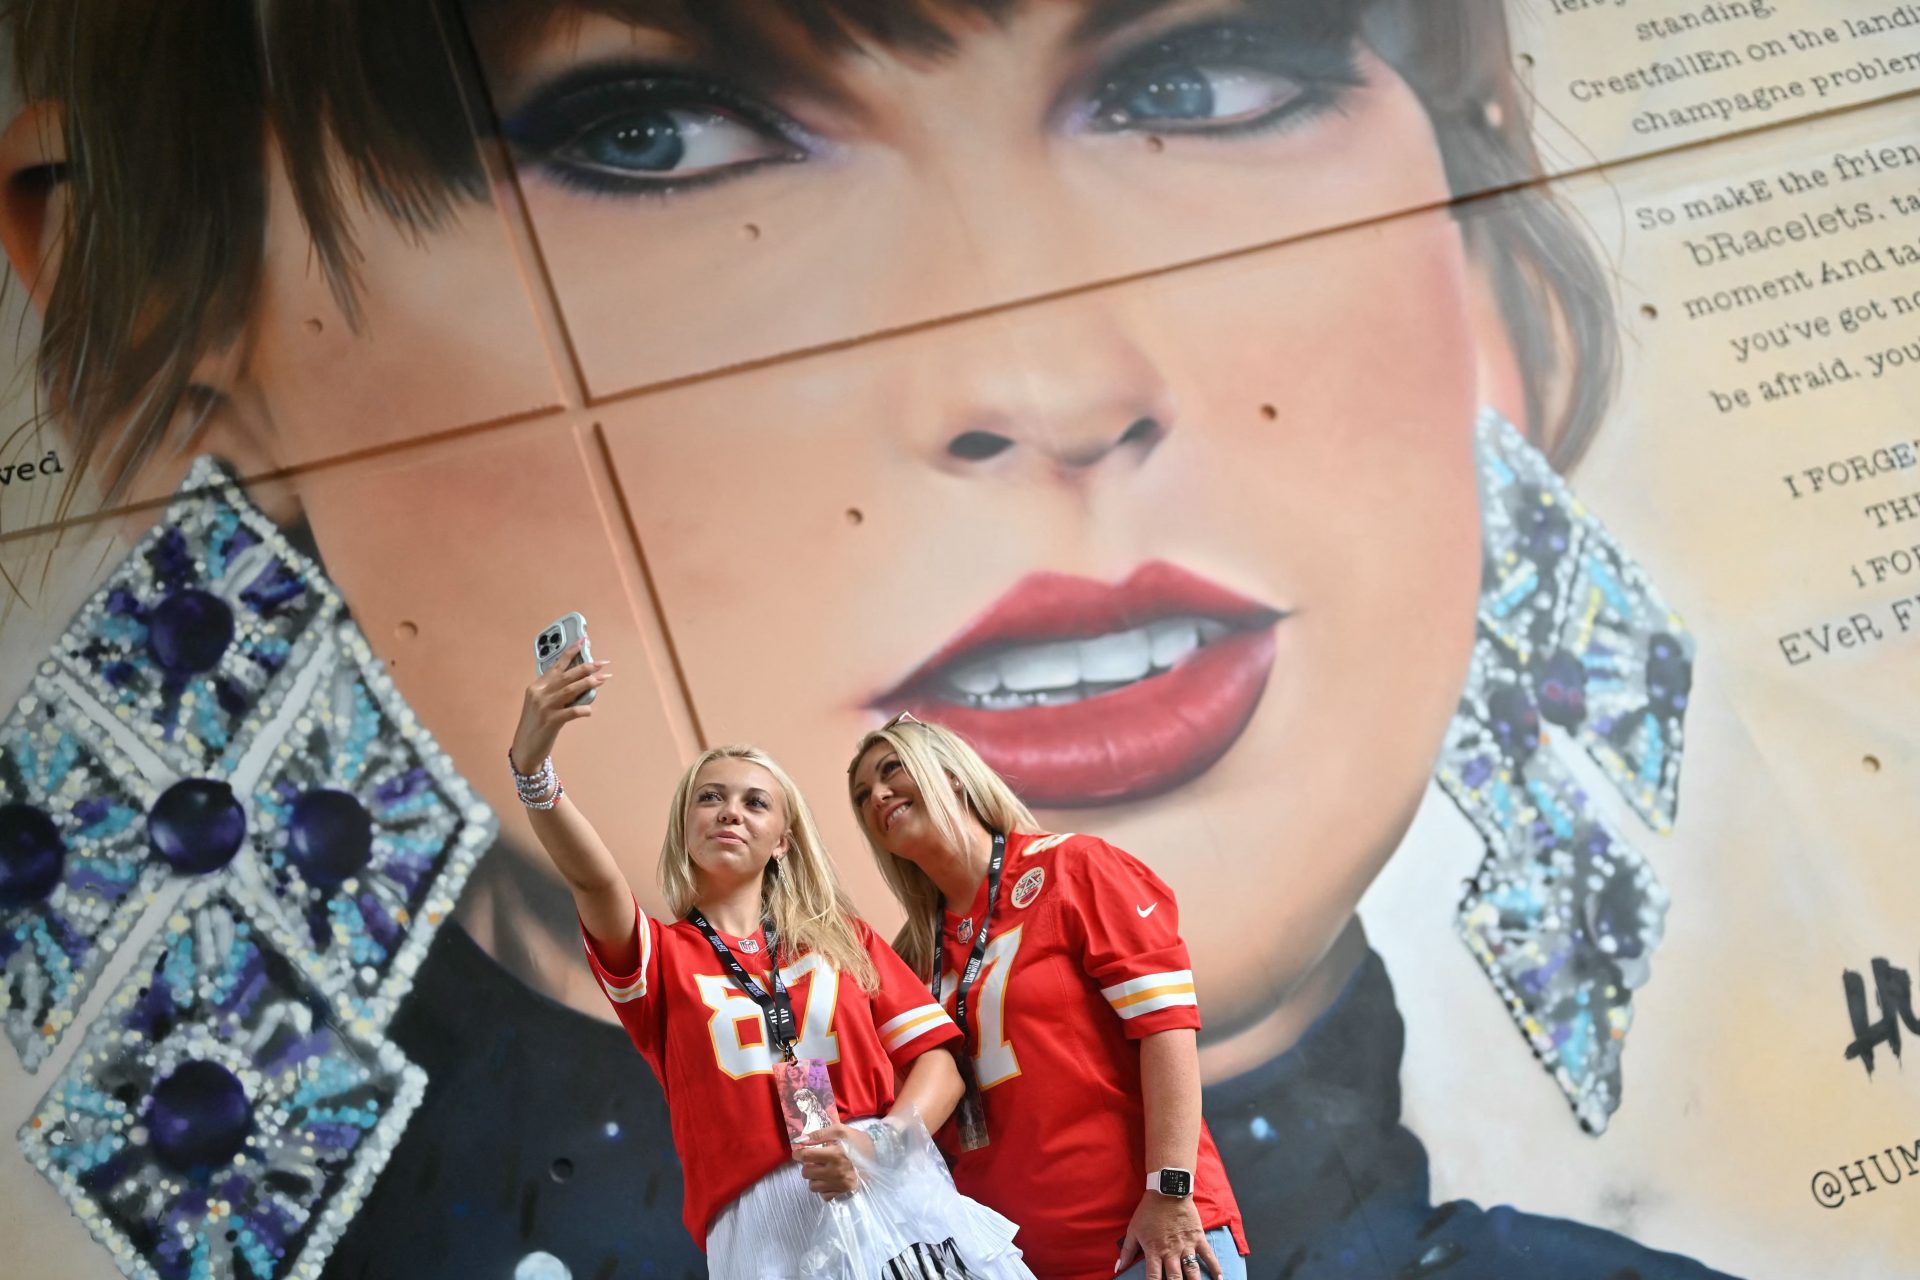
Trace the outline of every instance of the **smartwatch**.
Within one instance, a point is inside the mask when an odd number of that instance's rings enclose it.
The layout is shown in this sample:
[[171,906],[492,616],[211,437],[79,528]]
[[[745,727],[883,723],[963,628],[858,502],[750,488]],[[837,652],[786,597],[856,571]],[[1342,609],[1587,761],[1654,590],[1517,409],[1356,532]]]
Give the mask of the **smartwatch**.
[[1166,1167],[1147,1173],[1146,1189],[1171,1198],[1185,1198],[1191,1195],[1193,1188],[1193,1175],[1191,1171],[1178,1168]]

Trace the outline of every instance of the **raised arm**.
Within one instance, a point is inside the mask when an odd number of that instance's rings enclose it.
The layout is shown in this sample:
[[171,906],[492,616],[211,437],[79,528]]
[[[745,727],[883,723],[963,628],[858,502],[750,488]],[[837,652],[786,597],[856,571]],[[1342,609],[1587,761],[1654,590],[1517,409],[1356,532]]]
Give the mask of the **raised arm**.
[[[639,946],[632,890],[611,852],[570,796],[562,794],[551,808],[528,808],[531,827],[552,863],[572,893],[580,919],[606,965],[618,972],[630,971],[639,964]],[[548,673],[535,679],[526,689],[521,716],[509,751],[514,771],[524,775],[536,774],[553,751],[562,727],[592,715],[595,704],[571,705],[583,693],[612,679],[607,660],[570,668],[567,663],[580,647],[577,642]]]

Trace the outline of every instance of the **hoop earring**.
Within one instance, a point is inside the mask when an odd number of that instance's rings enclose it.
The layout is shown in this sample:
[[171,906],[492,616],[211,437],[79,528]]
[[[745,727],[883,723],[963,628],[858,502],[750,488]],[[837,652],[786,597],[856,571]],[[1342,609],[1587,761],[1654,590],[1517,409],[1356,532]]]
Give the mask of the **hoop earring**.
[[1684,624],[1597,519],[1513,426],[1490,409],[1475,424],[1483,526],[1483,580],[1469,677],[1435,772],[1440,785],[1480,834],[1487,851],[1458,908],[1456,925],[1536,1055],[1558,1082],[1583,1129],[1601,1134],[1621,1098],[1621,1050],[1632,1019],[1631,993],[1647,981],[1670,899],[1649,865],[1597,808],[1559,755],[1575,744],[1593,761],[1643,824],[1661,835],[1672,831],[1695,649]]

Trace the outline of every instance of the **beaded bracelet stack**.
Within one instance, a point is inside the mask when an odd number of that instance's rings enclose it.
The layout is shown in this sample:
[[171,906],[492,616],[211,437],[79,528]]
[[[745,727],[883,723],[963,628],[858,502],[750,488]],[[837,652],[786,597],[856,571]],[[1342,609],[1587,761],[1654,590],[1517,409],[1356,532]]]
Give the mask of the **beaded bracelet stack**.
[[532,809],[551,810],[564,792],[549,756],[543,760],[538,770],[532,774],[521,774],[514,763],[509,749],[508,760],[519,798],[524,806]]

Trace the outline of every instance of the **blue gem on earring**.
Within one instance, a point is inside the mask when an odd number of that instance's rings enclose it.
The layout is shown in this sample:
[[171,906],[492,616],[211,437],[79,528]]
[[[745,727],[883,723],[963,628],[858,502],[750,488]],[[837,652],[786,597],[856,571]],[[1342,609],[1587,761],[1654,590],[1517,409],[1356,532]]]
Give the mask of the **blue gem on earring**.
[[153,851],[179,873],[202,874],[226,867],[242,846],[246,833],[246,816],[228,783],[209,779],[187,779],[170,786],[155,803],[148,815],[148,842]]
[[234,639],[235,625],[232,610],[217,597],[199,589],[186,589],[168,596],[147,617],[147,649],[156,661],[171,677],[182,678],[203,674],[214,669]]
[[367,810],[351,793],[324,788],[304,792],[294,800],[289,814],[287,852],[310,883],[325,888],[336,888],[367,866],[373,854],[373,821]]
[[45,812],[29,804],[11,803],[0,806],[0,912],[42,903],[60,882],[66,858],[66,851],[57,826]]
[[188,1174],[227,1163],[243,1149],[254,1120],[245,1087],[234,1073],[216,1062],[192,1058],[180,1065],[152,1088],[147,1114],[148,1142],[157,1160],[172,1171]]

